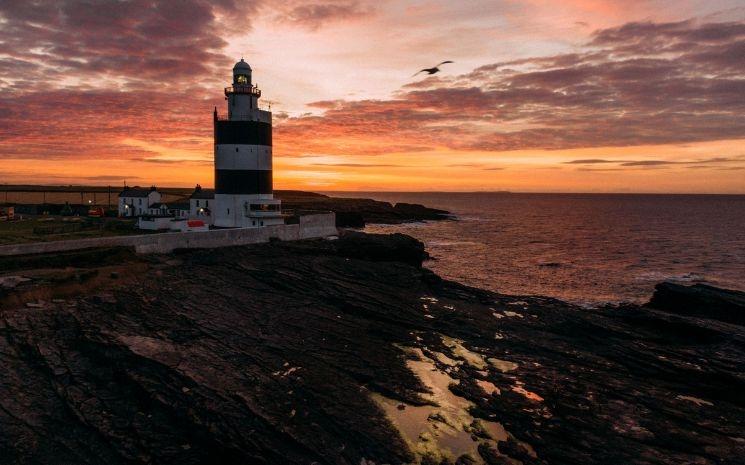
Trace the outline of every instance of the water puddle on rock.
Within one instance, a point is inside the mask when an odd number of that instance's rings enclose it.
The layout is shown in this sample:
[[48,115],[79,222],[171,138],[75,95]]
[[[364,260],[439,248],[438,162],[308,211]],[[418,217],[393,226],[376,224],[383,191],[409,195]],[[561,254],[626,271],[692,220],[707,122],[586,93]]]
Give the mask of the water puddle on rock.
[[495,358],[489,358],[488,361],[490,365],[504,373],[511,371],[517,368],[520,366],[516,363]]
[[435,352],[434,354],[438,361],[445,365],[449,366],[450,367],[454,367],[458,365],[463,362],[454,360],[443,353],[441,352]]
[[505,316],[510,317],[516,317],[523,318],[525,317],[521,314],[513,311],[504,310],[503,313]]
[[485,369],[487,366],[483,356],[467,349],[463,345],[463,341],[445,336],[442,336],[442,343],[451,350],[452,354],[461,359],[476,369],[481,370]]
[[495,385],[491,382],[484,380],[477,380],[476,382],[479,387],[488,395],[497,394],[501,394],[501,390]]
[[[419,358],[407,360],[407,365],[432,393],[422,393],[423,399],[436,405],[413,406],[404,404],[376,393],[372,394],[372,398],[384,411],[389,419],[400,432],[418,458],[429,457],[439,460],[448,458],[454,461],[462,455],[468,455],[477,463],[483,463],[478,451],[479,444],[486,443],[496,451],[498,441],[507,441],[508,434],[499,423],[476,419],[468,411],[474,404],[450,391],[449,386],[460,382],[437,368],[434,361],[424,355],[420,349],[402,348],[408,353]],[[485,391],[498,392],[498,388],[488,381],[480,381],[479,384]],[[456,366],[457,362],[442,354],[435,355],[443,363],[450,366]],[[460,357],[475,363],[474,353],[458,353]],[[460,343],[450,339],[451,344],[462,347]],[[485,364],[484,359],[480,358],[481,363]]]
[[533,392],[526,390],[523,386],[519,385],[514,385],[511,389],[515,392],[524,396],[526,399],[537,402],[540,402],[544,400],[541,396]]

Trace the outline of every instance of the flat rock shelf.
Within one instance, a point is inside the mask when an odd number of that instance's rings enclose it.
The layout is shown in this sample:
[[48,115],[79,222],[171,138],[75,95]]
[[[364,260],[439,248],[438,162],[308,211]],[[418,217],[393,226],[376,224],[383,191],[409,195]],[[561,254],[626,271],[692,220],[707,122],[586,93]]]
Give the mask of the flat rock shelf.
[[[39,256],[0,257],[0,463],[19,464],[249,464],[472,464],[736,464],[745,456],[745,331],[734,314],[742,315],[742,295],[663,286],[651,305],[584,309],[548,298],[499,295],[443,280],[420,265],[426,254],[422,243],[403,235],[380,236],[346,232],[337,240],[300,241],[140,256],[127,249],[96,249]],[[694,301],[680,298],[691,293],[701,298]],[[706,305],[718,310],[707,317]]]

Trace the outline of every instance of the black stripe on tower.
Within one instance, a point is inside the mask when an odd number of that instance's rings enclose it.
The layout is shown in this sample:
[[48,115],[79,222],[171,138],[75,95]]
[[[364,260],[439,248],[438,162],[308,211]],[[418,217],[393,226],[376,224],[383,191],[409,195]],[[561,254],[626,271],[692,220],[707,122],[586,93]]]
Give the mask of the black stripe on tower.
[[249,195],[254,194],[273,194],[272,177],[272,170],[237,170],[215,169],[215,194],[222,194]]
[[234,144],[259,145],[272,146],[272,127],[270,123],[255,121],[224,121],[216,120],[215,125],[214,134],[215,144]]

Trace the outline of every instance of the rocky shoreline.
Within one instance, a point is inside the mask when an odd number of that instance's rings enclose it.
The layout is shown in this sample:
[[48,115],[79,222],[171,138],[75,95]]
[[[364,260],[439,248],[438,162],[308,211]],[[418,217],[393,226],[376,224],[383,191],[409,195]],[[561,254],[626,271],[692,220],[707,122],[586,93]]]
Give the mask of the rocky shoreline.
[[331,197],[327,195],[302,191],[276,191],[275,196],[283,200],[283,208],[299,212],[308,211],[333,211],[336,215],[338,227],[355,228],[361,228],[370,223],[385,224],[394,224],[430,220],[443,220],[453,218],[449,211],[427,207],[420,204],[402,203],[392,204],[388,202],[364,198]]
[[160,256],[137,256],[125,249],[82,251],[43,257],[7,257],[0,262],[0,463],[49,464],[149,463],[384,464],[515,464],[736,464],[745,456],[745,342],[743,294],[698,286],[661,285],[649,305],[584,309],[549,298],[499,295],[443,280],[420,265],[427,255],[421,243],[405,235],[382,236],[348,232],[335,241],[309,241],[181,252]]

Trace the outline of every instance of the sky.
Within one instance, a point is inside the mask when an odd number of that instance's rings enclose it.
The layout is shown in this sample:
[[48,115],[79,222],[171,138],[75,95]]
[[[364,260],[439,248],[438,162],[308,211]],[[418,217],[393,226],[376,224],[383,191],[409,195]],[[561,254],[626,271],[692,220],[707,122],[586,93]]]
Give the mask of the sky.
[[[223,88],[230,83],[232,65],[242,57],[253,67],[253,80],[262,89],[262,104],[273,112],[274,188],[325,191],[461,191],[745,193],[745,2],[741,0],[601,0],[481,0],[372,0],[125,0],[0,0],[0,183],[192,186],[213,184],[212,111],[225,112]],[[432,76],[413,73],[446,60],[454,61]]]

